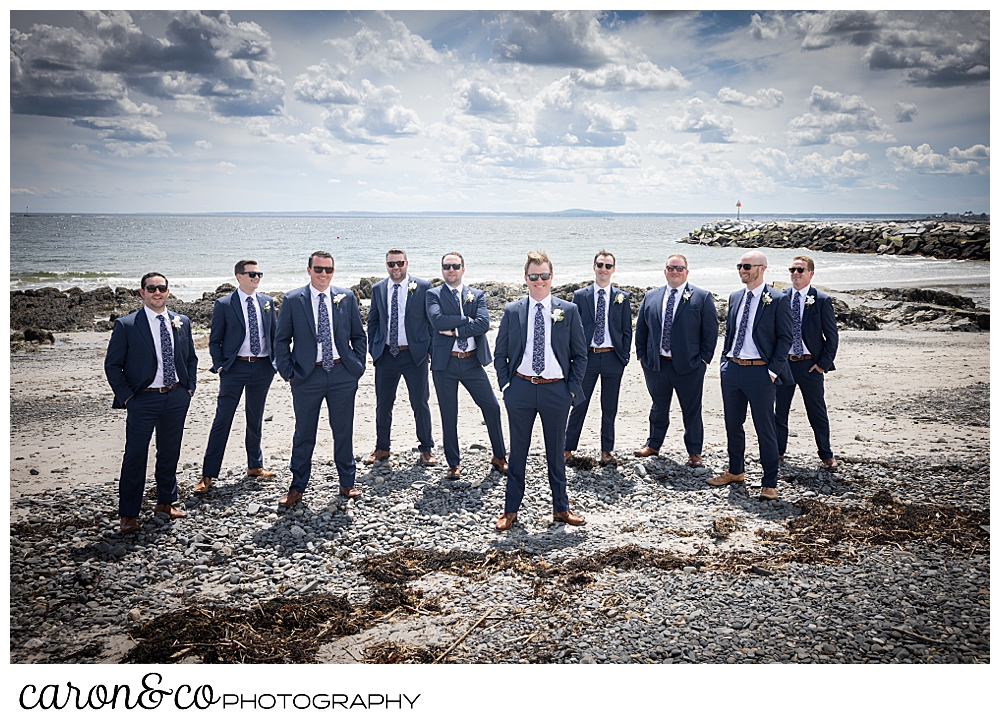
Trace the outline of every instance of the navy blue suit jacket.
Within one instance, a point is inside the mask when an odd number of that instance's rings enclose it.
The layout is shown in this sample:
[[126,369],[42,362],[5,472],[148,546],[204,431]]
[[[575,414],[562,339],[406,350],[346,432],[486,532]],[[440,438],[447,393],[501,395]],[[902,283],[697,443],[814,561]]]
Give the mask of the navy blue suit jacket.
[[[717,345],[718,333],[718,315],[712,295],[707,291],[686,283],[679,292],[680,297],[675,297],[677,307],[670,335],[671,356],[675,370],[680,374],[686,374],[711,361]],[[637,316],[635,335],[637,357],[646,368],[656,371],[660,369],[663,322],[663,301],[670,288],[668,284],[645,293]],[[684,299],[685,293],[689,293],[688,299]]]
[[[629,294],[609,284],[607,304],[607,318],[610,340],[617,355],[625,366],[629,363],[633,333],[630,300]],[[596,306],[594,284],[574,292],[572,302],[578,306],[584,331],[585,340],[588,346],[591,344],[596,326]],[[623,296],[621,302],[616,301],[619,294]]]
[[[400,293],[408,295],[406,301],[405,330],[410,354],[416,364],[420,364],[427,356],[430,348],[432,331],[427,319],[425,297],[430,287],[429,281],[410,276],[409,281],[401,285]],[[390,311],[387,306],[387,291],[390,278],[386,277],[372,286],[372,298],[367,321],[368,335],[373,362],[380,357],[388,341],[388,334]],[[406,286],[410,283],[416,283],[416,289],[411,292]]]
[[[787,365],[787,357],[792,341],[792,329],[791,308],[783,293],[765,284],[762,292],[754,302],[757,306],[752,333],[752,338],[769,371],[777,375],[776,384],[793,384],[793,379]],[[738,309],[746,291],[745,287],[730,294],[727,316],[726,333],[723,350],[723,360],[731,352],[739,324],[737,317]],[[772,298],[769,304],[763,304],[765,294]]]
[[[552,296],[551,302],[553,311],[558,309],[563,311],[563,320],[551,324],[551,348],[562,370],[569,390],[573,395],[573,406],[582,403],[585,398],[582,386],[588,360],[588,349],[577,305]],[[514,376],[523,358],[527,338],[529,297],[506,304],[497,335],[494,363],[500,389],[504,390]]]
[[[811,305],[807,302],[802,319],[802,338],[812,357],[812,362],[825,372],[835,370],[834,361],[839,343],[839,337],[832,297],[810,286],[809,297],[816,299]],[[795,290],[790,289],[785,292],[790,304]]]
[[[240,300],[238,290],[218,299],[214,303],[209,342],[209,349],[212,361],[211,372],[228,371],[234,362],[246,336],[246,311]],[[276,306],[272,297],[256,292],[256,298],[260,306],[261,320],[272,364],[275,359],[274,348],[274,339],[277,321]]]
[[[488,365],[492,360],[486,335],[490,327],[490,319],[483,291],[466,287],[460,306],[456,301],[453,293],[446,283],[426,291],[426,314],[432,329],[431,348],[431,370],[442,370],[447,367],[451,352],[458,338],[472,338],[476,345],[476,358],[482,366]],[[439,334],[443,330],[456,330],[458,337]],[[471,293],[472,300],[467,300]],[[474,320],[470,324],[469,317]]]
[[[287,381],[294,375],[304,380],[315,368],[317,352],[316,323],[312,307],[310,285],[302,287],[288,292],[284,297],[274,339],[276,371]],[[329,290],[333,296],[344,295],[339,304],[334,304],[332,311],[333,339],[346,370],[359,379],[364,372],[366,363],[367,341],[356,298],[351,290],[330,285]]]
[[[138,392],[150,386],[157,372],[157,357],[151,329],[144,308],[115,320],[104,363],[106,376],[114,394],[113,408],[123,408],[127,400]],[[179,383],[192,393],[196,389],[197,359],[194,347],[190,321],[186,316],[167,311],[170,320],[176,373]],[[175,320],[180,320],[180,328],[175,327]]]

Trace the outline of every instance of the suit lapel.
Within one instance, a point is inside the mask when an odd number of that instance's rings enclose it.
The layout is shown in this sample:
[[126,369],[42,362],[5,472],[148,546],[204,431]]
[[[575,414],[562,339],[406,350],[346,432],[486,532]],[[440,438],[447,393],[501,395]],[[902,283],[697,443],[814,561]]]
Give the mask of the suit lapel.
[[[810,288],[810,292],[806,296],[806,303],[811,297],[814,300],[812,305],[805,303],[801,318],[801,324],[804,325],[809,314],[811,306],[813,306],[817,297],[816,291],[814,288]],[[791,305],[791,299],[794,295],[794,292],[789,295],[790,303]]]
[[311,285],[306,285],[305,292],[300,299],[304,314],[308,322],[308,326],[311,332],[315,344],[317,340],[317,324],[315,316],[313,312],[311,300]]
[[[155,358],[156,352],[156,348],[152,337],[153,331],[150,326],[148,317],[144,306],[138,311],[136,319],[136,325],[140,330],[144,330],[142,337],[147,343],[150,352]],[[159,329],[155,332],[159,335]]]
[[247,328],[246,323],[246,316],[241,303],[240,302],[240,297],[238,291],[234,291],[231,296],[232,307],[245,333]]
[[261,322],[265,335],[268,335],[270,323],[268,314],[263,312],[266,301],[259,293],[255,293],[256,300],[261,310]]
[[761,320],[764,315],[764,311],[766,307],[764,303],[764,296],[770,294],[770,288],[765,284],[761,293],[753,302],[757,305],[754,318],[753,331],[755,332]]

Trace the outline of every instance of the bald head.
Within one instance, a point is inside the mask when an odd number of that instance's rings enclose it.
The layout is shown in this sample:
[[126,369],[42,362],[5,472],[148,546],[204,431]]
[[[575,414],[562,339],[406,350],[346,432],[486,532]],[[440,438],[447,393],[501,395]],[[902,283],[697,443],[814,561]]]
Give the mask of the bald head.
[[[767,260],[765,255],[761,251],[754,249],[743,254],[738,265],[738,272],[742,283],[746,285],[748,289],[754,290],[762,283],[764,272],[767,266]],[[745,268],[747,266],[751,267],[749,269]]]

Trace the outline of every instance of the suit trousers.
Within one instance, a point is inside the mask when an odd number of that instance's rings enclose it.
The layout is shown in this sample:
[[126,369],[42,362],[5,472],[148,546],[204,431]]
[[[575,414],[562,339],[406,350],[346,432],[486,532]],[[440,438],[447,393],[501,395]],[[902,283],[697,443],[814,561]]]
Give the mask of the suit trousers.
[[393,409],[400,377],[405,380],[411,407],[413,411],[418,443],[418,449],[422,452],[431,452],[434,446],[433,442],[429,401],[428,359],[424,358],[419,364],[414,362],[408,350],[403,350],[394,358],[386,348],[375,363],[376,419],[376,449],[389,451]]
[[552,495],[554,512],[561,512],[569,510],[564,458],[566,423],[572,400],[567,383],[563,381],[537,385],[515,376],[511,381],[504,393],[504,402],[507,412],[510,435],[510,455],[508,462],[504,512],[518,512],[524,495],[525,486],[526,464],[535,416],[541,416],[547,463],[548,478]]
[[681,409],[684,428],[684,443],[688,454],[701,455],[703,446],[704,434],[702,415],[703,386],[707,366],[702,363],[692,371],[682,375],[675,371],[672,358],[660,357],[660,371],[651,370],[643,364],[642,368],[647,389],[652,401],[649,417],[649,436],[645,444],[658,451],[662,446],[669,426],[669,413],[673,394],[676,393]]
[[735,475],[745,472],[745,436],[744,427],[748,402],[751,410],[754,427],[758,438],[759,454],[762,471],[762,487],[777,487],[778,447],[774,417],[776,386],[771,380],[767,366],[742,366],[725,359],[722,363],[720,372],[725,421],[728,443],[728,471]]
[[833,457],[830,441],[830,427],[825,398],[825,375],[817,371],[809,372],[809,368],[815,363],[811,360],[788,362],[795,384],[777,386],[776,393],[775,419],[779,454],[783,455],[786,451],[789,428],[788,423],[790,409],[796,386],[800,389],[808,420],[813,432],[820,459],[825,460]]
[[621,380],[625,367],[618,355],[613,350],[603,353],[588,352],[588,362],[582,385],[586,400],[573,407],[570,413],[566,434],[566,450],[576,450],[578,445],[584,421],[599,377],[601,381],[601,450],[610,452],[614,450],[615,436],[615,421],[617,413]]
[[179,459],[185,420],[191,398],[189,391],[181,385],[166,393],[140,391],[127,402],[126,431],[126,441],[119,482],[119,517],[138,517],[141,507],[146,474],[149,446],[154,430],[156,434],[156,457],[154,477],[156,482],[157,504],[170,504],[178,499],[176,470]]
[[490,439],[493,456],[506,458],[506,452],[501,422],[500,407],[486,373],[474,354],[466,358],[450,357],[446,369],[432,371],[441,416],[444,453],[449,466],[460,465],[460,453],[458,435],[458,387],[461,382],[481,410]]
[[202,476],[214,478],[219,477],[225,450],[238,404],[245,390],[246,396],[245,404],[246,424],[245,442],[248,469],[264,467],[261,445],[263,417],[266,397],[275,373],[273,366],[267,361],[250,362],[236,359],[228,370],[220,370],[219,389],[215,416],[210,432],[203,463]]
[[323,400],[326,399],[334,446],[334,460],[341,487],[354,487],[356,468],[353,449],[354,412],[358,380],[346,370],[344,364],[337,364],[328,372],[320,365],[316,365],[312,373],[306,378],[293,377],[290,382],[295,416],[295,426],[290,466],[292,477],[291,489],[304,492],[310,477],[320,411]]

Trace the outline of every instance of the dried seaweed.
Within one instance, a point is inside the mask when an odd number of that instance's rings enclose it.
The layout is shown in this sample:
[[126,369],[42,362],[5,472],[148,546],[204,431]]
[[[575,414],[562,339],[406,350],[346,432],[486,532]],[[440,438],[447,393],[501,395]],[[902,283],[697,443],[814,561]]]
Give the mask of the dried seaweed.
[[381,642],[366,648],[364,654],[366,663],[389,664],[428,664],[433,663],[445,648],[436,645],[430,647],[409,645],[393,642]]
[[564,463],[579,470],[589,471],[597,467],[597,461],[592,456],[579,456],[574,453],[569,456]]

